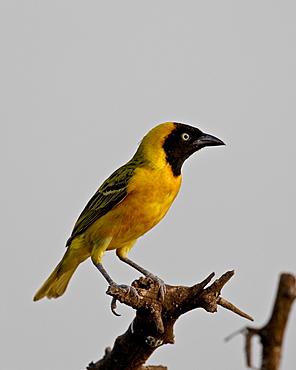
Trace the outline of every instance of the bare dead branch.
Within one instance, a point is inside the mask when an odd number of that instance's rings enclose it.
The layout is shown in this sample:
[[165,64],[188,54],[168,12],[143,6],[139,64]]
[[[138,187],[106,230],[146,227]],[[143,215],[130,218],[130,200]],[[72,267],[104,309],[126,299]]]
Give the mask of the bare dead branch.
[[202,308],[211,313],[216,312],[219,305],[239,315],[251,320],[252,318],[238,309],[232,304],[228,302],[220,296],[221,290],[234,274],[234,271],[228,271],[210,285],[206,287],[214,276],[214,273],[210,274],[204,281],[191,287],[166,285],[166,293],[163,301],[159,299],[158,292],[159,288],[151,279],[142,277],[132,283],[138,293],[138,297],[133,294],[127,294],[126,290],[116,287],[109,287],[107,293],[113,297],[112,304],[114,308],[115,299],[137,310],[136,316],[125,333],[116,339],[112,350],[107,347],[104,357],[96,363],[91,363],[86,369],[91,370],[148,370],[167,369],[163,367],[144,366],[145,362],[154,351],[159,347],[165,344],[174,344],[174,339],[173,328],[176,321],[179,317],[187,312],[197,308]]
[[251,341],[254,335],[258,335],[260,338],[262,346],[262,359],[261,370],[278,370],[280,366],[283,338],[288,318],[293,302],[296,297],[296,281],[294,276],[290,274],[281,274],[277,293],[272,313],[268,323],[261,328],[255,328],[247,327],[240,331],[245,333],[245,338],[246,342],[245,347],[247,367],[253,368],[251,357]]

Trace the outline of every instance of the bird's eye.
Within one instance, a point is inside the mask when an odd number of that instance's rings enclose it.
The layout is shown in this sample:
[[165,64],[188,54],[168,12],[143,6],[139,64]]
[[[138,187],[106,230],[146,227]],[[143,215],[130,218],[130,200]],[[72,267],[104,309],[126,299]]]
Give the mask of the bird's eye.
[[182,136],[182,140],[187,141],[190,139],[190,135],[187,133],[182,133],[181,138]]

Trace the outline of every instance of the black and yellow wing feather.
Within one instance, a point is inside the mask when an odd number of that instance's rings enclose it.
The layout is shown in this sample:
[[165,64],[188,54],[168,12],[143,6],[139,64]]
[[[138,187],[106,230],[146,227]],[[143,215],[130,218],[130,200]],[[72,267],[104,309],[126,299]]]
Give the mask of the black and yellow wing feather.
[[67,241],[66,246],[70,245],[71,241],[77,236],[81,234],[88,229],[88,227],[101,217],[107,213],[115,206],[125,198],[127,194],[127,186],[136,168],[133,162],[128,162],[127,164],[121,167],[111,174],[109,178],[104,182],[90,200],[85,207],[74,226],[71,236]]

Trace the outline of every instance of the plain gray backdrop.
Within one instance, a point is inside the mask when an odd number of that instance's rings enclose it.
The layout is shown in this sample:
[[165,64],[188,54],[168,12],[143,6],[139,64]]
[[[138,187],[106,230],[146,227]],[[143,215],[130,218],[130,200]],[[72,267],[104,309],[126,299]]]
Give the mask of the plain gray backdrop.
[[[262,326],[270,315],[280,272],[296,272],[295,236],[296,134],[296,3],[292,1],[99,1],[24,1],[2,0],[0,7],[1,29],[1,348],[0,368],[5,369],[81,370],[103,356],[105,347],[112,346],[115,338],[126,330],[134,315],[133,309],[119,305],[120,318],[111,315],[106,282],[88,259],[78,268],[65,295],[57,300],[32,303],[32,297],[62,257],[65,243],[80,212],[104,179],[133,155],[141,138],[156,124],[166,121],[179,121],[193,125],[224,140],[227,147],[207,148],[191,157],[183,166],[183,184],[179,195],[165,219],[138,242],[130,253],[130,257],[165,280],[168,284],[189,285],[199,282],[214,270],[218,276],[230,269],[236,269],[236,274],[223,290],[224,297],[255,318],[254,324],[221,308],[213,315],[200,309],[189,313],[178,321],[175,328],[176,343],[159,348],[147,363],[167,365],[170,370],[222,369],[233,370],[245,368],[242,335],[225,344],[224,337],[245,325]],[[136,271],[120,262],[112,252],[107,252],[104,259],[105,266],[117,283],[127,284],[140,276]],[[282,369],[289,370],[295,367],[296,328],[294,307],[286,332]],[[258,341],[255,341],[255,361],[258,365]]]

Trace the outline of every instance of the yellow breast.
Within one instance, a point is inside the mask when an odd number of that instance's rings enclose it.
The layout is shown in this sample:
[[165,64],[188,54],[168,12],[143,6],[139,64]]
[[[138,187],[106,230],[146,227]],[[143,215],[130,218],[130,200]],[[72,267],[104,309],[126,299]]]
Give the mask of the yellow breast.
[[115,249],[119,248],[121,244],[137,239],[152,228],[164,217],[178,193],[181,183],[181,176],[174,177],[169,166],[163,166],[163,168],[157,170],[147,167],[141,167],[137,168],[127,188],[127,196],[109,212],[94,223],[87,231],[86,235],[90,242],[94,243],[103,238],[112,237],[112,242],[107,249]]

